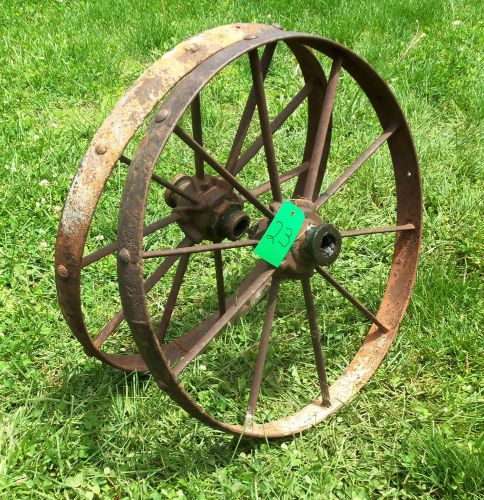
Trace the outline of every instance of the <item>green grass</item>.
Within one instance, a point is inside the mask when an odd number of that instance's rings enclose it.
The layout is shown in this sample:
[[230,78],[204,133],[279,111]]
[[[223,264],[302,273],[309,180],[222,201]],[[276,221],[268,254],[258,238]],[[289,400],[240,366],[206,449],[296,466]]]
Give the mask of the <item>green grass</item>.
[[[0,193],[3,200],[0,212],[0,497],[10,498],[240,498],[483,498],[483,271],[482,68],[483,24],[478,2],[450,1],[363,2],[231,1],[26,1],[0,0]],[[147,66],[183,39],[211,27],[236,21],[280,23],[286,28],[319,34],[347,45],[368,60],[391,85],[408,118],[419,155],[423,179],[425,219],[422,256],[412,301],[395,343],[380,369],[358,397],[331,419],[292,441],[241,442],[201,425],[164,396],[148,376],[127,376],[86,357],[64,322],[57,304],[53,273],[53,250],[60,211],[72,177],[92,136],[119,97]],[[224,333],[182,378],[194,396],[215,414],[236,422],[244,409],[263,312],[262,302],[235,327]],[[298,284],[285,283],[281,293],[260,407],[260,417],[271,418],[298,407],[317,393]],[[324,215],[344,229],[393,223],[394,197],[388,154],[382,151],[369,161],[345,189],[329,203]],[[228,67],[202,94],[207,147],[222,159],[227,155],[249,84],[247,61]],[[377,309],[392,252],[392,237],[380,236],[348,241],[332,272],[372,309]],[[375,119],[351,80],[344,74],[338,92],[327,184],[376,136]],[[356,351],[366,331],[367,323],[338,296],[319,283],[315,288],[330,379],[334,379]],[[216,305],[210,260],[198,255],[191,263],[169,334],[177,337]],[[119,304],[113,258],[89,268],[83,293],[87,324],[94,331],[104,324]],[[125,172],[121,167],[110,180],[90,233],[90,250],[115,238],[117,213]],[[278,47],[267,85],[272,117],[302,85],[293,59]],[[276,152],[289,168],[300,161],[306,113],[302,108],[276,136]],[[168,177],[192,164],[190,152],[171,139],[157,170]],[[234,290],[253,262],[249,250],[227,256],[227,288]],[[265,173],[262,153],[241,174],[247,185],[256,186]],[[150,194],[147,219],[151,221],[167,211],[155,187]],[[178,240],[180,232],[175,228],[146,240],[154,249]],[[114,350],[133,348],[126,326],[105,345]],[[155,319],[160,317],[168,283],[161,283],[149,305]]]

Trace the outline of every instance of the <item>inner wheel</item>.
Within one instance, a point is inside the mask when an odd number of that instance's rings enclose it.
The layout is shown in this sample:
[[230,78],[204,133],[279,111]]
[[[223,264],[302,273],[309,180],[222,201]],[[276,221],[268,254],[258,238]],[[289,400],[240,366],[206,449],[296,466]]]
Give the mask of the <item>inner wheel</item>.
[[[143,359],[162,389],[192,415],[215,428],[250,437],[280,437],[296,434],[327,418],[345,404],[371,377],[389,349],[409,301],[416,270],[421,233],[421,194],[417,160],[407,123],[391,91],[371,67],[348,49],[322,38],[274,29],[253,34],[207,58],[175,87],[149,127],[131,163],[121,203],[118,230],[118,275],[123,309]],[[325,206],[341,189],[385,143],[389,149],[395,201],[392,226],[344,227],[332,220],[343,216]],[[197,387],[197,372],[203,364],[205,350],[214,350],[217,358],[216,341],[236,342],[237,336],[231,326],[245,312],[249,321],[260,309],[260,333],[253,339],[258,346],[251,367],[234,379],[230,372],[237,373],[237,363],[226,363],[225,375],[232,382],[250,380],[238,402],[245,406],[235,412],[227,402],[231,419],[217,415]],[[314,392],[296,411],[285,401],[260,413],[274,328],[290,324],[292,314],[297,318],[293,337],[306,338],[310,351]],[[251,91],[225,162],[205,144],[202,123],[204,96],[213,78],[223,69],[247,57],[251,76]],[[370,102],[381,129],[351,164],[335,177],[327,161],[338,85],[343,75],[352,78]],[[174,135],[194,154],[194,171],[180,170],[165,194],[165,200],[178,216],[176,222],[184,237],[178,248],[144,249],[142,237],[150,185],[156,166],[163,162],[167,141]],[[376,307],[350,292],[326,267],[345,262],[345,239],[358,240],[364,235],[384,235],[394,238],[394,250],[388,266],[388,280]],[[367,322],[369,330],[360,348],[344,370],[331,369],[323,351],[318,289],[323,283]],[[167,338],[168,329],[194,254],[212,255],[215,269],[213,289],[217,297],[217,311],[187,333]],[[305,213],[295,241],[278,267],[254,259],[247,249],[255,246],[270,227],[282,203],[289,200]],[[274,120],[269,117],[269,94],[265,79],[272,57],[285,44],[293,52],[306,84]],[[144,268],[154,259],[166,259],[178,257],[178,264],[160,322],[153,320],[146,297]],[[277,130],[307,96],[308,126],[302,160],[296,166],[275,148]],[[224,264],[231,258],[242,267],[248,262],[247,278],[229,299],[226,289]],[[252,187],[248,185],[244,167],[259,150],[263,149],[268,181]],[[251,121],[259,127],[260,136],[241,154]],[[314,53],[318,53],[331,64],[327,86]],[[190,108],[192,135],[186,132],[183,115]],[[322,190],[326,170],[332,178]],[[285,183],[294,178],[294,186],[288,191]],[[244,350],[234,356],[240,365]],[[267,291],[267,301],[258,301]],[[279,345],[281,356],[287,356]],[[217,373],[220,381],[225,373]]]

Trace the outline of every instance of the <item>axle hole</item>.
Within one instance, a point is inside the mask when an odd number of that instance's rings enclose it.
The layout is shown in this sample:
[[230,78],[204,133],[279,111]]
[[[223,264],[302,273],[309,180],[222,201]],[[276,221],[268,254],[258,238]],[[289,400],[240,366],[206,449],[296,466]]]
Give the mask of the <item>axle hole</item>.
[[323,254],[327,257],[330,257],[334,255],[337,250],[336,241],[335,237],[331,234],[325,234],[322,239],[321,242],[321,250]]
[[249,224],[248,220],[244,218],[245,219],[242,219],[235,225],[234,230],[234,235],[235,237],[239,237],[243,235],[247,230],[249,226]]

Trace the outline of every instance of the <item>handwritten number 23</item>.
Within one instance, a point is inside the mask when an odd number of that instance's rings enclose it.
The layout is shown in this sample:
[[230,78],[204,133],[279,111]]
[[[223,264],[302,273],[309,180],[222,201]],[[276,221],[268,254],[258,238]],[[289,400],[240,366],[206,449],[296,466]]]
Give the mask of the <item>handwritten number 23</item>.
[[[276,224],[279,224],[279,228],[277,230],[275,234],[271,235],[268,234],[267,237],[268,240],[271,240],[272,244],[275,244],[275,239],[279,236],[278,241],[279,245],[280,245],[285,248],[289,245],[291,239],[292,233],[292,229],[288,227],[286,227],[284,233],[280,236],[279,235],[281,232],[284,227],[284,224],[280,221],[276,221]],[[279,239],[281,237],[285,237],[287,241],[283,242]]]

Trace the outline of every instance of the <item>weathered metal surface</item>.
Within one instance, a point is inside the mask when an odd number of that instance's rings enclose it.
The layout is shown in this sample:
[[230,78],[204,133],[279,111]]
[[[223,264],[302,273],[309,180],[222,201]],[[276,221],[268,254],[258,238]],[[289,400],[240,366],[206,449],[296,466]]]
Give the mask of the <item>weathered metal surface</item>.
[[325,223],[308,229],[305,241],[306,250],[311,256],[316,264],[323,266],[329,266],[335,262],[341,250],[342,240],[341,233],[331,224]]
[[[239,25],[206,32],[206,39],[195,38],[176,49],[176,65],[161,65],[153,80],[148,76],[128,100],[122,100],[111,116],[126,118],[118,109],[128,106],[130,124],[121,134],[122,142],[113,128],[124,126],[108,119],[92,143],[73,185],[60,227],[56,261],[59,295],[66,319],[87,350],[108,363],[127,369],[149,369],[160,386],[191,415],[216,428],[248,437],[280,437],[297,434],[333,414],[368,381],[388,351],[407,306],[413,286],[420,247],[422,211],[418,164],[409,129],[402,112],[388,86],[368,64],[348,49],[327,39],[299,33],[284,32],[277,27],[254,25]],[[125,314],[142,357],[106,355],[89,338],[80,314],[79,279],[83,246],[93,211],[114,163],[139,125],[165,92],[173,86],[171,93],[147,130],[131,163],[121,203],[118,230],[118,273],[123,309],[112,321],[119,324]],[[270,287],[270,294],[245,422],[240,425],[215,419],[190,396],[179,382],[178,376],[209,344],[229,322],[233,322],[259,299]],[[257,423],[256,409],[279,284],[282,279],[301,279],[311,334],[317,375],[322,396],[292,415],[266,423]],[[347,181],[382,144],[388,144],[394,171],[397,201],[396,226],[358,229],[322,233],[324,222],[316,211]],[[396,233],[394,254],[386,290],[378,312],[373,314],[323,268],[319,267],[321,253],[334,249],[324,238],[325,233],[332,234],[337,250],[331,257],[337,258],[341,243],[340,238],[392,232]],[[199,92],[225,67],[246,53],[249,58],[254,84],[236,134],[227,164],[223,167],[203,146]],[[330,146],[332,110],[341,71],[349,73],[367,96],[379,119],[383,133],[320,195]],[[309,280],[316,270],[315,280],[321,276],[366,317],[372,325],[362,346],[344,373],[329,388]],[[298,180],[291,200],[304,210],[306,219],[290,252],[278,270],[263,262],[257,263],[232,297],[225,298],[222,250],[256,243],[267,226],[281,201],[280,183],[296,176]],[[195,177],[186,172],[169,184],[165,199],[173,209],[173,222],[180,225],[187,237],[177,249],[144,252],[143,248],[144,216],[149,184],[154,178],[154,167],[171,133],[176,133],[194,152]],[[168,344],[163,341],[187,267],[189,254],[201,251],[214,251],[218,310],[190,331]],[[299,63],[306,85],[274,121],[269,122],[264,86],[264,82],[277,42],[288,44]],[[301,165],[281,175],[271,136],[306,97],[308,104],[308,126],[306,143]],[[160,326],[155,329],[149,315],[146,300],[146,292],[178,259],[179,263]],[[266,156],[270,181],[250,191],[236,178],[241,169],[263,146]],[[231,213],[244,217],[243,205],[249,203],[262,213],[246,241],[219,242],[224,237],[238,238],[239,234],[230,234]],[[241,150],[256,103],[262,134],[241,156]],[[310,50],[319,51],[333,61],[327,88],[320,65]],[[143,274],[143,259],[162,256],[166,259],[146,281]],[[177,123],[187,108],[191,106],[193,138],[182,130]],[[262,203],[257,197],[270,189],[274,202],[269,206]],[[204,162],[214,168],[220,178],[206,176]],[[156,77],[164,90],[152,96]],[[267,47],[260,61],[255,50],[261,46]],[[204,239],[214,243],[193,246]],[[87,166],[96,161],[94,170]],[[207,53],[204,43],[212,47]]]

